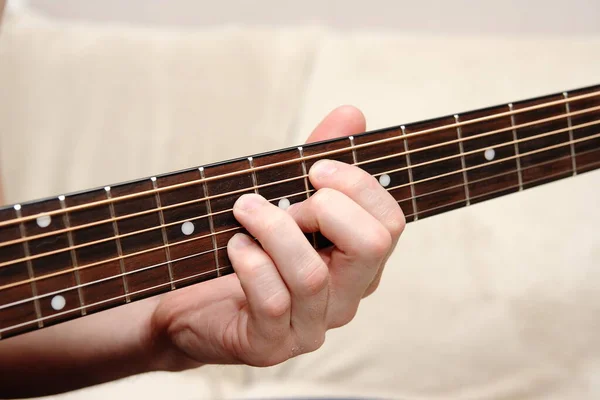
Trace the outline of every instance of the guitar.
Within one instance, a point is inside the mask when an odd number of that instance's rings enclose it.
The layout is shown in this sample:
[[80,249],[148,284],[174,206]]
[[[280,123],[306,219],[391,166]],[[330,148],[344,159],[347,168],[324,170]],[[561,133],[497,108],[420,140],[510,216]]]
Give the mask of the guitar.
[[[588,87],[434,119],[222,162],[127,182],[0,208],[0,340],[200,282],[233,273],[226,250],[228,240],[243,229],[233,216],[232,205],[244,193],[257,193],[284,209],[311,196],[315,191],[306,174],[316,160],[329,158],[356,165],[376,177],[400,204],[408,223],[597,169],[600,165],[600,85]],[[309,233],[307,237],[317,249],[331,244],[322,235]]]

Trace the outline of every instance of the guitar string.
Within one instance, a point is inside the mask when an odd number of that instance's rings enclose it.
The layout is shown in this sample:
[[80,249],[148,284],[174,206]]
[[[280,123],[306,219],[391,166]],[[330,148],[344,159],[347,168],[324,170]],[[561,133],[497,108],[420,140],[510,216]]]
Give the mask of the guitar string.
[[[447,172],[405,184],[400,187],[418,184],[463,172],[495,164],[517,158],[530,155],[579,142],[583,140],[591,140],[600,135],[598,134],[576,140],[549,146],[525,153],[509,157],[502,158],[478,165]],[[0,263],[0,268],[16,264],[46,257],[63,252],[88,247],[120,238],[124,236],[130,236],[134,234],[138,234],[143,231],[136,231],[121,236],[117,235],[95,241],[67,247],[47,252],[8,261]],[[149,249],[121,257],[125,258],[161,249],[195,240],[198,240],[204,237],[195,238],[176,242],[162,246]],[[408,166],[382,172],[374,175],[375,176],[406,170]],[[194,220],[232,211],[228,209],[194,218]],[[443,159],[438,159],[427,163],[417,164],[410,166],[413,170],[417,167],[443,161]],[[564,130],[559,130],[545,133],[541,135],[547,136],[561,132]],[[158,229],[168,226],[162,224],[156,227],[148,228],[144,231]],[[112,259],[88,265],[93,266],[112,261]],[[510,142],[498,147],[501,147],[515,143],[515,142]],[[519,139],[517,142],[534,138],[533,136],[526,139]],[[245,192],[254,188],[250,187],[244,189]],[[452,158],[468,155],[465,153]],[[297,194],[304,194],[311,193],[305,191]],[[282,197],[289,197],[297,195],[293,194]],[[215,233],[205,236],[206,238]],[[84,268],[89,267],[85,264]],[[596,120],[594,124],[599,123]],[[570,130],[568,127],[565,131]],[[480,151],[472,151],[475,153]],[[169,225],[174,225],[174,222]]]
[[[430,208],[410,214],[406,214],[404,218],[408,218],[421,215],[421,214],[437,210],[466,202],[466,198],[462,200]],[[514,189],[517,189],[523,186],[522,184],[517,184],[505,187],[478,195],[469,197],[472,199],[476,199],[502,192]],[[527,185],[568,174],[572,174],[573,170],[565,170],[567,171],[562,171],[536,179],[525,182],[524,185]],[[518,170],[516,169],[503,174],[499,174],[495,177],[518,173],[518,171],[522,171],[540,166],[539,164],[537,164]],[[578,166],[584,168],[593,168],[600,165],[600,161],[597,161]],[[572,157],[568,155],[551,160],[541,164],[546,164],[561,160],[566,160]],[[597,149],[584,152],[589,154],[599,150]],[[482,179],[483,181],[494,177]],[[422,196],[425,196],[431,194],[430,192]],[[464,185],[458,185],[454,187],[460,187]],[[579,154],[583,155],[584,153]]]
[[[16,324],[0,329],[0,334],[5,332],[23,327],[50,319],[77,312],[88,308],[97,306],[117,300],[123,299],[127,296],[136,295],[167,286],[188,280],[215,273],[220,270],[234,267],[231,264],[217,269],[211,270],[157,285],[126,294],[121,295],[86,305],[77,307],[47,316],[30,320],[22,323]],[[471,197],[471,200],[512,189],[517,188],[521,185],[514,185],[510,187],[500,189]],[[428,209],[420,212],[421,213],[427,212],[465,202],[465,200],[448,204],[441,206]],[[564,171],[527,182],[533,183],[562,175]],[[50,296],[50,293],[26,300],[18,302],[20,304],[37,299]],[[600,161],[587,164],[583,167],[592,167],[600,165]],[[54,294],[77,289],[73,287],[60,291],[54,292]],[[0,307],[0,309],[11,307],[18,304],[14,304]],[[123,275],[121,274],[108,278],[115,279]],[[407,217],[413,216],[409,214]]]
[[[293,159],[228,173],[213,176],[172,185],[139,192],[65,208],[34,215],[15,218],[0,222],[0,227],[21,222],[33,220],[42,215],[51,216],[68,212],[72,212],[97,206],[121,201],[162,192],[201,183],[208,182],[260,171],[276,167],[341,153],[400,140],[405,140],[409,138],[453,128],[457,128],[477,123],[545,108],[562,104],[571,103],[600,95],[600,91],[595,91],[587,94],[566,98],[510,111],[473,119],[466,121],[458,122],[401,135],[343,148]],[[559,115],[553,119],[568,117],[577,113]],[[527,126],[544,120],[521,125]],[[512,126],[505,131],[510,131],[516,128]],[[598,109],[594,107],[586,110]]]
[[[78,287],[84,287],[125,276],[133,274],[168,264],[170,262],[166,261],[164,262],[144,267],[117,275],[111,276],[79,285]],[[0,310],[26,302],[51,296],[75,289],[77,287],[70,287],[52,292],[0,306]],[[464,187],[464,183],[463,183],[418,195],[411,198],[397,200],[398,204],[416,198],[423,197],[457,188]],[[519,170],[516,169],[471,181],[469,184],[473,184],[482,182],[496,178],[517,173]],[[228,246],[224,246],[172,260],[173,263],[182,261],[220,250],[224,250]],[[535,168],[561,160],[570,158],[570,155],[560,157],[532,165],[521,170],[525,170]],[[595,149],[578,154],[581,156],[592,153],[599,150]],[[509,190],[513,188],[518,188],[520,185],[501,188],[499,191]],[[435,207],[421,211],[421,213],[428,212],[434,210],[439,207]],[[226,231],[243,230],[243,227],[239,226]],[[406,218],[414,217],[417,213],[405,214]],[[306,191],[294,194],[291,196],[302,195],[308,193]],[[442,208],[455,204],[454,202],[440,206]],[[484,196],[492,194],[494,192],[487,192],[479,196]],[[388,191],[396,190],[398,187],[391,187]],[[280,198],[275,198],[268,201],[276,201]],[[460,199],[457,204],[466,201]],[[32,282],[19,282],[23,284],[27,284]],[[583,167],[588,167],[593,164],[588,164]],[[224,231],[220,231],[215,234],[224,233]],[[0,291],[7,289],[3,286]],[[530,181],[526,183],[531,183],[535,181]]]
[[[0,292],[18,286],[28,284],[68,273],[113,261],[134,256],[148,252],[159,250],[166,246],[161,246],[136,253],[129,254],[121,257],[116,257],[109,260],[104,260],[96,263],[80,266],[70,269],[64,270],[27,280],[12,283],[0,287]],[[525,168],[517,169],[470,182],[471,184],[492,179],[497,177],[511,174],[537,167],[560,160],[570,158],[572,155],[567,155],[529,166]],[[215,235],[245,229],[239,226],[225,230],[178,242],[167,245],[172,246],[193,241],[195,241]],[[432,194],[449,190],[458,187],[463,187],[465,183],[422,194],[404,199],[397,200],[398,203]],[[386,188],[387,192],[407,186],[406,184],[388,188]],[[579,154],[580,156],[598,151],[598,149],[592,149]],[[515,157],[508,157],[497,161],[504,162]],[[559,145],[553,146],[555,148],[571,144],[571,142]],[[588,138],[592,140],[600,136],[600,134]],[[307,191],[296,193],[295,195],[306,194]],[[528,184],[537,181],[536,180],[525,182]],[[483,167],[490,164],[484,164],[476,167]],[[417,213],[423,213],[429,210],[422,210]],[[275,201],[279,198],[267,200],[270,201]],[[546,179],[547,177],[537,179],[540,180]],[[507,190],[510,188],[504,188],[500,190]],[[589,164],[582,167],[586,167],[592,164]],[[565,170],[559,173],[564,174]],[[116,275],[118,278],[120,275]],[[528,155],[524,153],[523,155]],[[212,251],[217,251],[213,249]],[[568,172],[572,173],[573,171]]]
[[[17,324],[4,328],[0,329],[0,335],[4,332],[26,326],[35,323],[49,319],[54,318],[88,308],[93,307],[124,298],[127,296],[132,296],[167,286],[169,286],[173,283],[177,283],[195,278],[216,272],[218,270],[211,270],[187,277],[178,279],[173,281],[157,285],[126,294],[117,296],[94,303],[57,313],[50,316],[43,317],[23,323]],[[219,269],[224,269],[233,266],[229,265]]]
[[[16,239],[0,242],[0,248],[24,242],[75,231],[121,220],[149,214],[160,211],[181,207],[235,194],[245,193],[249,190],[265,188],[306,178],[308,174],[303,174],[295,177],[253,186],[223,193],[165,206],[156,207],[139,212],[78,225],[34,235],[21,237]],[[506,128],[479,134],[462,139],[453,140],[422,148],[388,155],[355,163],[353,165],[359,166],[414,153],[475,139],[504,132]],[[552,131],[497,145],[496,147],[501,147],[508,145],[536,139],[555,134],[571,131],[598,124],[599,120],[582,124],[573,125],[563,129]],[[105,239],[105,241],[134,235],[193,220],[187,219],[124,234]],[[469,151],[471,152],[457,154],[441,159],[437,159],[411,166],[410,168],[415,168],[464,156],[477,153],[481,149]],[[229,211],[232,209],[202,216],[202,218]],[[547,120],[538,120],[527,124],[538,124]],[[80,247],[85,244],[94,245],[100,241],[82,243]],[[50,215],[47,213],[39,213],[36,217]],[[513,129],[523,128],[523,125],[516,125]],[[600,106],[592,108],[594,110],[600,110]],[[561,115],[553,119],[565,117]]]

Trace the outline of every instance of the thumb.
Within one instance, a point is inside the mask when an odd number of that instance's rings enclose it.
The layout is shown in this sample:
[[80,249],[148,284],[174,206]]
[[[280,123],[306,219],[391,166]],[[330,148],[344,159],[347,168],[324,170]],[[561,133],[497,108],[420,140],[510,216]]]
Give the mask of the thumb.
[[347,105],[335,109],[323,119],[321,123],[317,126],[307,140],[307,143],[321,141],[338,137],[348,136],[364,132],[366,129],[366,121],[362,112],[358,108]]

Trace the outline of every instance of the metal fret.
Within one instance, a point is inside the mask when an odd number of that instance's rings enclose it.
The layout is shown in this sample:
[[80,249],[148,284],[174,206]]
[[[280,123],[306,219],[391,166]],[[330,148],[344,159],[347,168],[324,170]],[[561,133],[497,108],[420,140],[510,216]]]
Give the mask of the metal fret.
[[[572,122],[570,114],[570,106],[569,102],[565,102],[565,107],[567,115],[567,121],[569,130],[569,134],[570,146],[572,162],[573,176],[577,175],[576,154],[575,156],[574,138],[572,126]],[[567,101],[568,97],[568,93],[563,91],[563,96]]]
[[[310,188],[308,180],[308,173],[304,157],[303,147],[299,146],[301,147],[296,148],[298,149],[301,161],[302,173],[304,177],[304,181],[307,199],[309,199],[310,195]],[[313,248],[317,248],[318,247],[317,242],[317,238],[316,233],[312,233]]]
[[209,227],[210,229],[212,242],[214,250],[213,252],[215,261],[215,265],[217,272],[217,276],[221,276],[221,272],[218,257],[218,247],[211,207],[207,185],[205,179],[204,168],[200,166],[199,171],[200,175],[203,182],[202,186],[203,188],[203,194],[206,199],[206,206],[208,217]]
[[[466,164],[464,156],[464,151],[462,139],[462,134],[461,127],[457,125],[457,135],[460,153],[461,153],[461,160],[462,172],[464,183],[464,188],[466,201],[466,205],[469,206],[470,204],[470,196],[466,168]],[[454,114],[454,118],[457,124],[460,124],[460,119],[458,114]]]
[[308,179],[308,174],[303,153],[303,147],[298,147],[298,150],[300,155],[302,168],[302,172],[304,176],[304,181],[307,200],[310,196],[310,192],[309,194],[310,189]]
[[[523,191],[523,183],[521,165],[520,161],[519,150],[517,140],[518,140],[517,133],[515,126],[516,126],[514,115],[515,114],[511,114],[510,117],[512,131],[514,144],[515,156],[517,168],[518,181],[519,187],[519,191]],[[511,113],[515,112],[514,111],[513,103],[509,103],[508,106]]]
[[[38,294],[37,287],[35,281],[35,277],[31,260],[29,260],[31,255],[29,247],[29,243],[26,239],[22,244],[25,257],[29,259],[26,261],[28,274],[30,281],[31,288],[34,301],[34,307],[38,322],[38,328],[44,328],[41,311],[41,307],[38,298]],[[27,236],[24,224],[19,222],[19,228],[20,234],[22,238],[26,238]],[[22,218],[21,205],[18,204],[14,206],[17,218]]]
[[[169,244],[167,234],[165,228],[165,221],[162,209],[159,193],[155,191],[155,196],[157,208],[159,209],[158,215],[161,226],[161,230],[163,241],[165,246],[164,250],[166,255],[170,284],[172,290],[176,290],[172,269],[172,261],[168,244]],[[154,190],[158,189],[156,176],[151,178],[151,179]]]
[[[115,236],[115,242],[119,259],[120,269],[122,276],[123,286],[125,295],[126,303],[129,303],[131,300],[129,293],[128,284],[126,278],[126,271],[123,256],[123,252],[119,235],[119,231],[117,223],[115,219],[116,215],[113,202],[109,202],[109,209],[110,215],[113,220],[112,225]],[[111,199],[111,187],[107,186],[103,189],[105,189],[107,199]]]
[[252,180],[254,188],[255,193],[258,194],[259,194],[258,189],[258,182],[254,168],[253,159],[252,157],[248,157],[248,161],[250,168],[252,176]]
[[349,139],[352,151],[353,164],[354,162],[355,166],[358,162],[357,159],[356,151],[354,147],[354,137],[352,136],[350,136]]
[[[81,287],[81,281],[79,273],[78,263],[75,249],[73,249],[75,245],[70,229],[71,227],[69,218],[67,212],[63,212],[63,223],[65,227],[68,231],[67,233],[67,237],[69,245],[72,249],[70,250],[70,255],[74,271],[74,275],[77,287],[78,297],[79,297],[80,309],[82,316],[87,313]],[[66,209],[65,197],[61,195],[58,197],[62,210]]]
[[[419,217],[418,214],[418,207],[417,207],[414,183],[410,158],[408,143],[406,137],[404,137],[403,141],[404,143],[404,147],[407,164],[407,168],[409,180],[413,210],[414,221],[417,221]],[[401,126],[402,136],[406,136],[405,126]]]

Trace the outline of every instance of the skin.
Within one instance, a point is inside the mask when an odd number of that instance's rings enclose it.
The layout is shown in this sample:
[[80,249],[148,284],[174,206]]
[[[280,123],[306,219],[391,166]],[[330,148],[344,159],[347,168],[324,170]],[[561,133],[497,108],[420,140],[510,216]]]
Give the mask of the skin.
[[[348,324],[356,314],[360,301],[376,289],[386,262],[405,226],[404,215],[393,197],[371,176],[359,168],[330,160],[322,160],[309,170],[309,179],[317,191],[312,197],[283,211],[256,194],[244,195],[234,205],[234,216],[262,245],[241,234],[236,234],[228,244],[228,253],[236,273],[207,282],[23,335],[0,341],[0,397],[31,397],[63,392],[150,371],[177,371],[209,364],[244,364],[263,367],[278,364],[301,354],[317,350],[324,343],[326,331]],[[356,134],[365,131],[365,120],[360,110],[346,105],[335,110],[325,118],[309,137],[309,142]],[[315,251],[302,233],[321,231],[335,245],[322,251]]]

